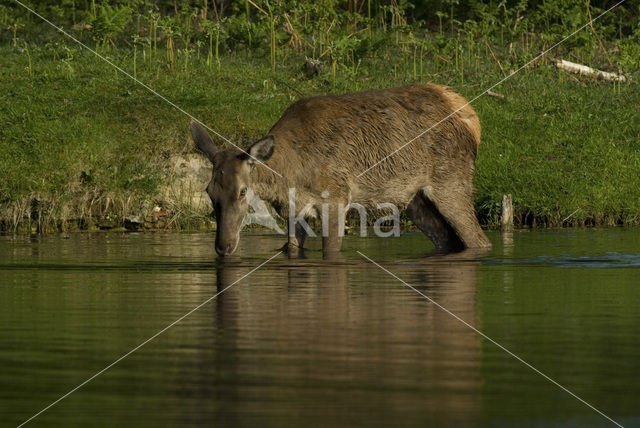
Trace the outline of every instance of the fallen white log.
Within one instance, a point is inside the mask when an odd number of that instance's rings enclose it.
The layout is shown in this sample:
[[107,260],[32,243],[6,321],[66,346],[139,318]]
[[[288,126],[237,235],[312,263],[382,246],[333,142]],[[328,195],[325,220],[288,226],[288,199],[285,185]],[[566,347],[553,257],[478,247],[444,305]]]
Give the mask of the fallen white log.
[[570,72],[577,73],[585,75],[590,75],[595,76],[601,78],[605,80],[614,81],[618,81],[623,82],[627,80],[625,76],[599,70],[583,65],[564,60],[558,60],[556,63],[556,67]]

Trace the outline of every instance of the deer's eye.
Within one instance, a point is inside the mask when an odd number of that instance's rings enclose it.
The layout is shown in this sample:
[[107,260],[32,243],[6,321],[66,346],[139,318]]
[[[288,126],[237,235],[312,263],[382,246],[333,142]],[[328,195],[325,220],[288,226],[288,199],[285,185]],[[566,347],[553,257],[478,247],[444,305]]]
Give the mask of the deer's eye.
[[240,192],[239,197],[241,198],[245,197],[247,192],[247,188],[243,188]]

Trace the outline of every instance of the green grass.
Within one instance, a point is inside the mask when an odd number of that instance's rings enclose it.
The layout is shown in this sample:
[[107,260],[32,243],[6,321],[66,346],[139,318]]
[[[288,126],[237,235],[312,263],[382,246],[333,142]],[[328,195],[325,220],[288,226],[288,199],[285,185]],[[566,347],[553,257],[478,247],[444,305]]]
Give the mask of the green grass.
[[486,98],[479,100],[476,105],[484,130],[483,142],[478,159],[476,182],[479,211],[487,223],[496,224],[499,211],[499,203],[502,193],[513,194],[517,217],[521,224],[546,226],[640,224],[640,113],[635,107],[640,101],[640,92],[637,85],[625,85],[614,91],[612,84],[605,84],[562,74],[536,72],[519,75],[506,82],[501,89],[509,101],[505,103]]
[[[5,44],[0,49],[0,223],[3,229],[20,229],[20,223],[46,230],[64,228],[68,219],[86,228],[102,217],[120,221],[155,204],[164,205],[157,191],[167,178],[168,160],[174,155],[194,152],[188,130],[189,118],[87,51],[61,39],[55,43],[32,43],[27,52]],[[484,225],[497,226],[500,199],[505,192],[514,195],[516,224],[553,226],[568,225],[640,224],[640,113],[640,90],[636,83],[615,85],[557,71],[552,63],[539,62],[535,67],[527,68],[493,90],[506,95],[506,101],[485,96],[474,102],[483,127],[483,140],[477,161],[476,196],[478,211]],[[421,60],[395,46],[381,47],[374,53],[361,58],[358,68],[339,66],[335,74],[329,65],[318,77],[306,78],[301,70],[304,59],[293,54],[273,72],[268,58],[245,51],[221,55],[220,65],[207,66],[205,53],[198,60],[193,52],[186,63],[182,51],[176,51],[176,69],[170,72],[163,61],[142,61],[137,51],[136,77],[231,140],[242,145],[266,132],[289,104],[303,96],[346,92],[429,81],[450,85],[470,100],[504,75],[493,58],[481,56],[485,51],[472,44],[462,49],[467,62],[456,68],[451,57],[441,59],[426,51]],[[133,50],[121,48],[107,53],[112,60],[133,74]],[[188,212],[183,219],[178,212],[172,226],[190,225],[197,214]],[[503,57],[503,68],[510,65]]]

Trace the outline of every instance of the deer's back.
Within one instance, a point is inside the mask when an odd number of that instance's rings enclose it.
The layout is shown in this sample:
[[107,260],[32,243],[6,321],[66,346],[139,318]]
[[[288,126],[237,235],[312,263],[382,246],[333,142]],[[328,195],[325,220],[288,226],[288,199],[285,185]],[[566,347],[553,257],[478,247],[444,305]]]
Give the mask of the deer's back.
[[[293,166],[304,171],[284,171],[294,181],[302,177],[309,182],[317,181],[328,187],[338,187],[345,183],[351,188],[374,190],[383,186],[394,188],[404,185],[416,186],[447,169],[460,174],[473,174],[472,167],[470,171],[459,171],[461,162],[473,164],[480,139],[480,124],[474,110],[462,97],[446,87],[433,84],[416,84],[403,87],[367,91],[337,96],[320,96],[300,100],[290,106],[270,131],[275,137],[276,152],[285,158],[297,159]],[[358,174],[398,149],[396,153],[358,179]]]

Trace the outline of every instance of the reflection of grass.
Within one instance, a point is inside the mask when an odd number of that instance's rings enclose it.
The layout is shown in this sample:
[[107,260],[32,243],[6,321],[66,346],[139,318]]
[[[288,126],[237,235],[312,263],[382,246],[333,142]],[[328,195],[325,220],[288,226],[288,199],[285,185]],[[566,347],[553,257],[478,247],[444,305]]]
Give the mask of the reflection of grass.
[[[9,46],[0,47],[0,118],[0,216],[5,228],[14,225],[30,213],[31,201],[38,197],[49,208],[39,219],[55,226],[61,219],[83,219],[98,213],[120,219],[150,204],[161,204],[156,195],[167,174],[167,161],[172,155],[193,152],[188,129],[188,118],[85,51],[53,44],[43,47],[30,43],[28,53]],[[495,225],[502,193],[513,193],[517,220],[523,224],[558,225],[568,216],[567,224],[640,223],[640,140],[640,118],[634,106],[640,105],[640,92],[635,83],[614,86],[557,72],[549,63],[521,72],[496,89],[508,97],[506,101],[485,97],[474,103],[485,129],[477,165],[477,198],[479,211],[485,223]],[[337,93],[429,81],[450,85],[470,99],[502,76],[499,64],[489,57],[474,57],[474,66],[461,72],[431,53],[417,62],[415,54],[400,56],[395,48],[380,48],[374,57],[364,58],[353,72],[339,71],[334,75],[330,66],[313,79],[304,78],[300,70],[303,60],[291,60],[273,73],[269,62],[240,54],[226,56],[217,69],[191,54],[189,68],[168,73],[152,61],[137,61],[137,77],[230,139],[241,143],[264,134],[288,105],[302,94],[309,96],[329,92]],[[200,215],[182,207],[169,214],[171,226],[193,226]],[[110,54],[125,70],[132,64],[133,50]],[[175,61],[185,61],[180,50]]]

